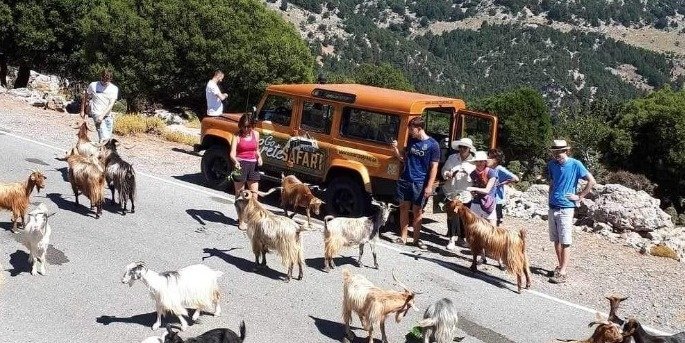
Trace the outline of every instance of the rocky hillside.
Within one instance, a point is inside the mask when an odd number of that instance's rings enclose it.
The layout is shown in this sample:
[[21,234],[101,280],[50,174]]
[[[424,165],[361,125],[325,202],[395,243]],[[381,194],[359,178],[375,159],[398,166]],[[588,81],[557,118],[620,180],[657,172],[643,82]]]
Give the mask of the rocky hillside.
[[418,90],[473,99],[489,95],[521,85],[530,85],[544,92],[551,104],[556,106],[598,97],[623,100],[669,83],[679,88],[684,78],[682,57],[685,53],[685,4],[671,0],[642,1],[626,0],[619,2],[592,0],[581,1],[551,0],[534,1],[516,0],[475,1],[471,0],[374,0],[366,1],[334,0],[324,3],[312,0],[266,0],[267,7],[279,12],[299,29],[309,43],[323,72],[343,75],[359,64],[387,62],[402,70]]

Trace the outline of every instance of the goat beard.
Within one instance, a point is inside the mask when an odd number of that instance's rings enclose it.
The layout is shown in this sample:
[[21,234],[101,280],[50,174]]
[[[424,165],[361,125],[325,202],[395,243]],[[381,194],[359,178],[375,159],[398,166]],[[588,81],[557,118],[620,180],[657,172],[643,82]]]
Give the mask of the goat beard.
[[407,309],[401,310],[397,312],[395,317],[396,323],[400,323],[403,318],[407,313],[409,309],[409,307],[405,308]]

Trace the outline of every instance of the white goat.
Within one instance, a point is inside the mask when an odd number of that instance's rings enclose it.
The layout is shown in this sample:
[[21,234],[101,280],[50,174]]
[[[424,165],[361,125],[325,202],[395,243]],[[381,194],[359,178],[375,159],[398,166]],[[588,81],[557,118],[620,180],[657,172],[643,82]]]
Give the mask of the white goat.
[[160,273],[147,269],[142,261],[127,265],[125,273],[121,281],[132,286],[135,280],[141,280],[149,289],[150,295],[156,302],[157,319],[151,328],[156,331],[161,325],[161,318],[165,311],[177,316],[184,332],[187,328],[187,323],[183,316],[188,316],[187,308],[195,309],[191,320],[196,321],[202,310],[213,311],[214,316],[220,316],[221,310],[219,303],[220,297],[220,291],[217,280],[224,272],[213,270],[202,264],[193,265],[174,271]]
[[441,343],[453,342],[457,328],[458,318],[458,314],[457,309],[453,302],[447,298],[443,298],[428,307],[425,312],[423,318],[418,324],[422,328],[424,340],[424,343],[434,342]]
[[374,263],[374,267],[378,269],[377,257],[375,248],[379,235],[379,230],[388,220],[391,210],[398,206],[391,204],[372,200],[372,204],[378,207],[378,211],[374,216],[355,218],[326,216],[324,219],[324,270],[328,272],[332,268],[336,268],[333,259],[343,247],[358,245],[359,251],[358,266],[361,266],[361,261],[365,244],[370,242]]
[[356,312],[359,317],[363,327],[369,333],[368,340],[369,343],[373,343],[373,328],[374,324],[379,322],[383,343],[388,342],[385,330],[385,321],[387,316],[392,313],[395,313],[395,319],[398,324],[406,314],[410,308],[414,308],[414,298],[417,293],[412,291],[402,283],[398,281],[393,272],[393,280],[399,284],[404,289],[403,291],[385,290],[375,286],[361,274],[352,274],[347,268],[343,268],[343,320],[345,325],[346,337],[350,341],[354,339],[354,335],[350,328],[350,323],[352,315],[352,311]]
[[[24,232],[23,243],[29,250],[29,262],[32,266],[31,274],[36,275],[37,270],[41,275],[46,275],[45,267],[46,261],[45,256],[48,248],[51,232],[51,228],[47,221],[48,218],[55,213],[49,214],[46,205],[41,202],[34,210],[29,213],[29,219]],[[40,269],[36,268],[40,263]]]

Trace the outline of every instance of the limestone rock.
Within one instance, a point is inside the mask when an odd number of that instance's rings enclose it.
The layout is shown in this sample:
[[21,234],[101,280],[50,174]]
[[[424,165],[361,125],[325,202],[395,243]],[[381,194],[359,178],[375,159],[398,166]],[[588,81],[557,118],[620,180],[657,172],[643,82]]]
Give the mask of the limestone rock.
[[587,211],[587,217],[594,222],[609,223],[615,230],[624,231],[630,231],[647,232],[663,228],[673,228],[674,226],[669,215],[659,208],[660,200],[653,198],[643,191],[636,191],[621,185],[613,184],[600,186],[592,191],[596,198]]

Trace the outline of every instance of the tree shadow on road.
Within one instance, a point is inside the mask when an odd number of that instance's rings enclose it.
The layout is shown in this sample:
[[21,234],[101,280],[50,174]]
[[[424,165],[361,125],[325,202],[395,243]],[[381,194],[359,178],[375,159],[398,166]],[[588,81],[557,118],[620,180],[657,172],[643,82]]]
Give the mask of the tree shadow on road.
[[201,225],[206,225],[206,222],[211,222],[225,224],[233,225],[237,225],[237,221],[235,219],[227,217],[225,214],[219,211],[211,210],[186,209],[186,213],[199,223]]
[[[309,317],[313,319],[315,325],[321,334],[331,339],[338,341],[342,341],[345,336],[345,327],[343,323],[328,320],[319,318],[309,315]],[[367,340],[360,337],[356,337],[352,342],[357,343],[367,342]],[[374,339],[374,343],[381,343],[381,340],[377,339]],[[362,328],[351,326],[351,329],[357,330]]]
[[31,266],[28,261],[29,254],[22,250],[18,250],[11,254],[10,255],[10,260],[9,262],[13,269],[6,269],[10,274],[10,276],[14,277],[24,272],[28,273],[31,269]]
[[274,270],[269,267],[258,269],[256,268],[256,264],[252,261],[247,260],[243,258],[227,254],[227,252],[238,249],[243,249],[241,248],[231,248],[227,250],[220,250],[216,248],[204,248],[203,252],[210,255],[202,258],[202,260],[213,257],[217,257],[234,266],[243,272],[254,273],[267,277],[274,280],[283,280],[287,278],[287,274]]
[[[104,325],[108,325],[112,323],[133,323],[138,324],[144,326],[151,326],[156,320],[157,312],[149,312],[151,313],[140,314],[129,317],[120,317],[105,315],[96,318],[96,322]],[[166,316],[162,318],[164,323]]]
[[[305,259],[305,264],[309,267],[316,269],[323,272],[325,267],[324,264],[324,257],[318,257],[314,258]],[[358,266],[355,258],[348,256],[341,256],[333,259],[334,264],[335,262],[336,267],[340,267],[346,265],[351,265]]]

